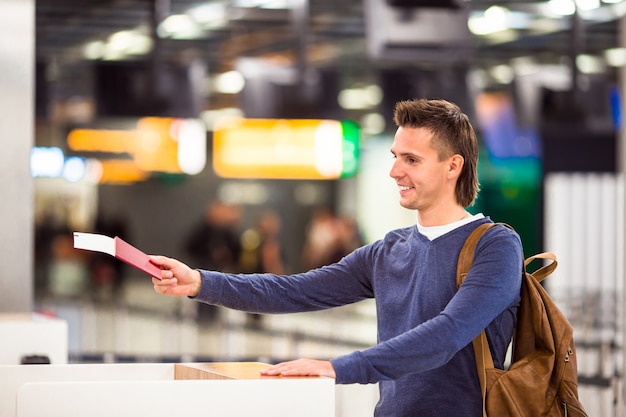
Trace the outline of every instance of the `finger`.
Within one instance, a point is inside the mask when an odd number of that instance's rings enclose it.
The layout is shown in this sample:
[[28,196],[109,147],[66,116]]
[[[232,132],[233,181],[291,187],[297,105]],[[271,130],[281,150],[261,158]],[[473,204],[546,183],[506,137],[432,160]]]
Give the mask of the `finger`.
[[174,277],[174,272],[170,270],[166,269],[162,269],[161,272],[161,281],[164,279],[168,280],[169,279],[173,279]]
[[280,364],[276,364],[265,370],[261,371],[261,374],[271,376],[280,375],[282,371],[286,369],[286,363],[278,363]]
[[161,285],[163,284],[163,280],[166,280],[166,284],[168,282],[167,281],[173,278],[173,273],[170,271],[166,270],[162,270],[160,278],[152,277],[152,283],[156,285]]
[[277,369],[273,367],[274,368],[269,368],[265,370],[262,370],[261,373],[263,375],[271,376],[275,376],[280,375],[280,370]]
[[152,263],[158,266],[162,266],[166,260],[167,258],[163,256],[157,255],[149,255],[150,261]]
[[286,376],[304,376],[319,375],[319,371],[313,362],[305,360],[298,360],[285,363],[283,367],[280,368],[281,375]]
[[160,280],[153,278],[153,283],[155,286],[164,288],[173,287],[177,286],[178,282],[177,278],[164,278]]
[[175,296],[184,295],[184,289],[183,289],[177,285],[177,281],[177,279],[170,280],[170,284],[163,285],[159,283],[153,285],[154,290],[158,293],[164,295],[168,295]]
[[272,367],[267,369],[263,374],[269,376],[281,375],[284,376],[296,376],[313,375],[317,375],[314,369],[310,369],[312,368],[307,363],[300,360],[290,361],[277,364]]
[[171,270],[181,265],[181,263],[175,259],[163,256],[157,255],[149,255],[150,259],[150,262],[158,266],[163,270]]

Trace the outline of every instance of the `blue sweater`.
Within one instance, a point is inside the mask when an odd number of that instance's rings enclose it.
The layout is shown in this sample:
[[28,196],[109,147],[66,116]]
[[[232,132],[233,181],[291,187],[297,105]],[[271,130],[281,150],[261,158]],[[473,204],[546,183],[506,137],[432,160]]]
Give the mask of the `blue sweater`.
[[373,347],[331,359],[336,375],[336,384],[379,383],[380,397],[374,416],[387,417],[409,417],[482,416],[482,403],[471,342],[485,327],[496,366],[502,368],[506,351],[514,330],[520,290],[523,254],[519,235],[506,227],[497,227],[489,230],[478,243],[473,266],[460,289],[456,290],[455,277],[458,254],[465,240],[474,228],[490,219],[484,218],[462,226],[431,241],[421,234],[415,226],[391,231],[383,239],[358,249],[335,264],[300,274],[281,276],[266,274],[226,274],[202,270],[202,288],[196,299],[208,303],[246,311],[262,313],[284,313],[310,311],[335,307],[374,297],[376,301],[379,343]]

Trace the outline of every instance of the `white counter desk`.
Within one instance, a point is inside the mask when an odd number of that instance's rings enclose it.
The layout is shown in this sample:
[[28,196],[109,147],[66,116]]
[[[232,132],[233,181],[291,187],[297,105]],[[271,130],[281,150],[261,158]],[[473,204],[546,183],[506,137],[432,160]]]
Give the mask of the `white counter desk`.
[[35,313],[1,313],[0,318],[0,365],[18,365],[26,356],[35,355],[45,357],[54,365],[67,364],[68,360],[68,324],[63,320]]
[[270,365],[253,362],[222,362],[216,363],[155,364],[85,364],[63,365],[10,365],[0,366],[0,417],[69,417],[100,416],[135,417],[140,414],[155,417],[178,415],[244,417],[257,416],[286,417],[334,417],[335,399],[334,379],[317,377],[262,377],[259,372]]

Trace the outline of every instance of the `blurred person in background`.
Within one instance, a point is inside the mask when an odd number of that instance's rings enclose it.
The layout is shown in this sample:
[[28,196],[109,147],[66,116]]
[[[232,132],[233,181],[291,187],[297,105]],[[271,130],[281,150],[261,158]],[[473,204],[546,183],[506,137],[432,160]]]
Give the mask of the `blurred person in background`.
[[334,378],[337,384],[360,384],[379,383],[380,397],[373,414],[378,417],[433,417],[452,416],[479,417],[483,415],[481,390],[471,341],[485,328],[496,367],[503,368],[506,351],[513,334],[519,302],[523,256],[520,238],[514,231],[503,226],[491,228],[478,242],[472,268],[457,292],[456,271],[458,255],[467,237],[477,226],[493,220],[481,214],[472,215],[466,209],[475,201],[479,188],[477,173],[478,149],[477,139],[468,117],[455,105],[447,101],[419,99],[396,103],[394,118],[397,128],[391,150],[394,160],[389,174],[397,184],[401,206],[416,211],[417,225],[391,231],[382,239],[357,249],[336,263],[295,275],[257,274],[231,274],[208,270],[196,270],[173,258],[153,256],[151,260],[162,268],[162,280],[153,279],[155,291],[163,295],[188,296],[202,302],[256,313],[287,313],[327,309],[375,297],[379,340],[375,346],[327,360],[302,358],[273,365],[263,374],[289,376],[314,375]]
[[333,263],[337,262],[344,256],[348,254],[358,247],[363,245],[363,241],[358,226],[355,220],[348,216],[336,216],[327,207],[317,207],[307,228],[304,247],[303,247],[301,259],[303,268],[306,270],[316,268]]
[[[241,245],[242,249],[240,261],[241,272],[246,273],[269,273],[277,275],[282,275],[286,273],[286,269],[283,250],[280,238],[280,234],[282,222],[278,214],[272,210],[266,210],[258,218],[255,225],[243,232],[241,239]],[[262,315],[258,314],[248,313],[248,323],[253,327],[260,327],[262,319]]]
[[[239,228],[244,213],[240,206],[223,202],[218,200],[212,200],[206,204],[202,219],[195,225],[186,240],[185,248],[193,263],[205,265],[209,269],[218,270],[226,272],[240,272],[239,264],[242,251]],[[208,304],[200,304],[198,311],[198,320],[210,322],[216,319],[218,312],[216,307]]]
[[199,223],[193,227],[193,230],[186,240],[186,249],[193,262],[201,263],[209,268],[226,272],[236,272],[240,271],[239,262],[241,254],[241,246],[238,229],[243,215],[241,207],[219,201],[211,201],[206,205],[203,217]]
[[302,264],[305,269],[311,269],[320,267],[338,261],[343,256],[342,252],[337,219],[333,213],[326,207],[317,207],[314,211],[306,231],[305,243],[302,252]]
[[280,234],[282,222],[277,213],[271,210],[267,210],[262,213],[253,227],[248,229],[242,234],[241,241],[242,251],[240,261],[241,271],[245,273],[267,272],[272,274],[281,275],[286,273],[286,269],[282,245],[280,239]]
[[358,224],[355,219],[346,215],[344,215],[337,218],[338,223],[339,245],[341,252],[341,257],[345,256],[364,244],[365,243]]

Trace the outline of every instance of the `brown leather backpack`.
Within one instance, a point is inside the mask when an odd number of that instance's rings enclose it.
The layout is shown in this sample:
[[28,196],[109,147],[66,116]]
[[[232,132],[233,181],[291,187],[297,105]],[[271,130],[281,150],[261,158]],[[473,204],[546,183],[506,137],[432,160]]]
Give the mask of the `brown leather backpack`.
[[[576,352],[573,337],[573,327],[542,286],[540,282],[554,271],[557,265],[556,257],[553,253],[545,252],[527,258],[524,263],[521,290],[521,301],[518,312],[517,324],[512,344],[512,356],[510,365],[507,370],[495,369],[487,340],[485,330],[473,341],[479,378],[483,396],[483,416],[498,417],[571,417],[588,416],[578,398],[578,382]],[[471,233],[459,255],[457,267],[457,288],[461,285],[473,262],[475,248],[482,235],[491,228],[499,224],[510,227],[501,223],[485,223]],[[527,272],[527,267],[534,259],[543,259],[552,261],[532,273]]]

